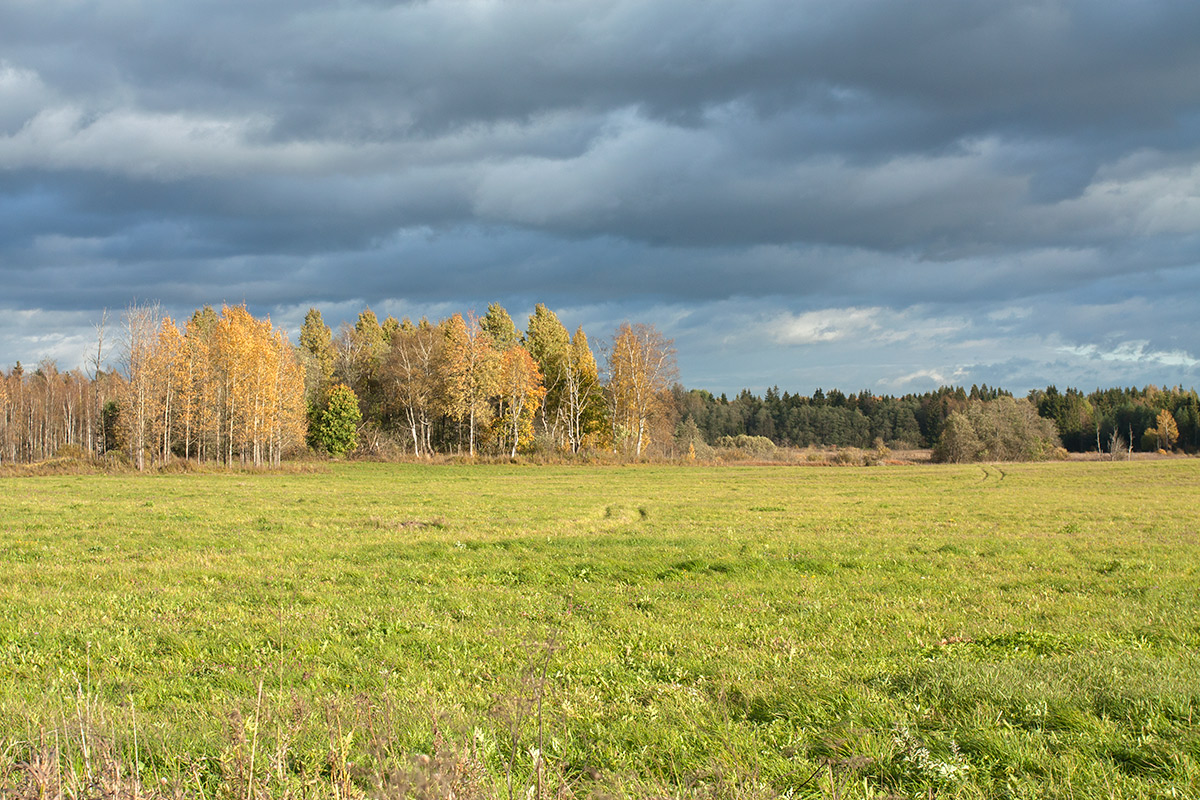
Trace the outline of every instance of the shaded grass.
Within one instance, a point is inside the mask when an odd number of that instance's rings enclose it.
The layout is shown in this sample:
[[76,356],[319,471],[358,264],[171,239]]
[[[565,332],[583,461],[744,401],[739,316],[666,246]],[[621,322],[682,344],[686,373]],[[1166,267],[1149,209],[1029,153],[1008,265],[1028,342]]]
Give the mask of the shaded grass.
[[[363,789],[417,752],[435,758],[435,725],[490,776],[487,791],[505,796],[508,775],[531,776],[534,732],[526,677],[540,647],[555,642],[541,698],[542,755],[577,793],[839,796],[1144,796],[1195,789],[1200,765],[1200,626],[1197,485],[1200,461],[1003,466],[1003,479],[981,480],[978,466],[851,469],[336,465],[329,474],[256,475],[52,476],[0,481],[0,730],[12,761],[30,763],[48,737],[72,731],[83,697],[124,765],[138,762],[146,786],[165,780],[195,794],[195,764],[211,793],[235,777],[221,755],[239,742],[230,718],[292,720],[283,770],[292,782],[313,779],[331,797],[340,761],[375,765],[374,773],[347,777]],[[375,730],[330,747],[339,730]],[[134,716],[139,730],[138,757],[130,762]]]

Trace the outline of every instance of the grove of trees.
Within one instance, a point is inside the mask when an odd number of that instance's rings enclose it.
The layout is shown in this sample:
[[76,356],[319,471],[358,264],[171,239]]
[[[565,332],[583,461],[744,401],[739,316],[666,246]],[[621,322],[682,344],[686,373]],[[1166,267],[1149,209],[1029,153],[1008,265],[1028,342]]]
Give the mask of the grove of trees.
[[[382,322],[368,309],[334,335],[317,311],[310,311],[300,335],[300,359],[306,366],[306,398],[316,410],[327,404],[328,387],[339,382],[349,387],[358,399],[363,421],[361,446],[367,450],[401,450],[418,457],[439,453],[459,453],[471,456],[481,452],[513,456],[540,448],[566,453],[613,447],[638,449],[634,431],[611,431],[607,408],[608,386],[602,382],[596,358],[581,327],[572,336],[554,313],[542,304],[537,305],[522,333],[502,306],[491,304],[484,316],[455,314],[440,321],[387,318]],[[659,424],[659,444],[670,441],[674,428],[669,416],[669,384],[659,383],[647,389],[663,396],[649,417]],[[674,353],[667,342],[669,366],[673,370]]]
[[502,307],[493,303],[483,317],[457,314],[436,322],[378,317],[368,308],[334,334],[316,308],[307,313],[296,346],[267,319],[255,319],[244,306],[198,309],[182,328],[153,305],[133,305],[124,313],[119,338],[119,369],[103,370],[104,324],[99,326],[94,371],[60,374],[53,362],[44,362],[30,375],[20,363],[0,379],[0,463],[27,463],[63,454],[122,457],[140,469],[182,459],[231,465],[278,465],[285,456],[306,448],[338,457],[354,451],[366,454],[497,454],[511,457],[538,449],[563,453],[610,449],[637,456],[672,446],[676,416],[671,386],[675,373],[675,350],[651,325],[623,325],[606,360],[606,382],[582,327],[571,334],[552,311],[539,303],[522,332]]
[[189,319],[183,332],[155,306],[133,306],[125,313],[121,335],[121,371],[106,372],[99,369],[90,377],[76,371],[63,375],[46,362],[30,377],[19,364],[3,378],[4,390],[0,397],[0,440],[5,444],[0,460],[19,462],[37,461],[64,452],[98,455],[121,451],[141,470],[149,464],[168,464],[174,457],[232,464],[278,465],[285,455],[303,445],[305,433],[304,376],[294,348],[282,331],[275,331],[268,320],[256,320],[243,306],[200,309]]

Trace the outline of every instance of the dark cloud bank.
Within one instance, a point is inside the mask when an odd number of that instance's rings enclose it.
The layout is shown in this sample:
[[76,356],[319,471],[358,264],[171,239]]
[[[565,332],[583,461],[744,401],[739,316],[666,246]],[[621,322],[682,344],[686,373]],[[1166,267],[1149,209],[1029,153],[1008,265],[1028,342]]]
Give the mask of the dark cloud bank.
[[516,317],[543,300],[599,340],[625,317],[653,323],[677,339],[685,383],[722,390],[832,386],[897,393],[947,382],[1004,384],[1017,391],[1044,384],[1198,383],[1200,324],[1200,6],[1193,2],[745,2],[279,2],[47,3],[0,6],[0,363],[49,357],[78,364],[101,310],[149,297],[181,316],[202,303],[242,302],[294,330],[310,304],[336,322],[369,304],[380,312],[435,315],[504,301]]

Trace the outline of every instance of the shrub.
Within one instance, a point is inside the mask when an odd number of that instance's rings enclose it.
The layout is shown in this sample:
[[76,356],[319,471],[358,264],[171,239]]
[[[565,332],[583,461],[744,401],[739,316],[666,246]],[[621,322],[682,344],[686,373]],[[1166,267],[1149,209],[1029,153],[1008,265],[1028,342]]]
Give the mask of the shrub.
[[776,451],[776,445],[768,437],[741,434],[736,436],[721,436],[716,443],[716,447],[724,449],[737,449],[753,455],[764,455]]
[[342,383],[332,389],[324,409],[314,409],[311,414],[308,440],[311,448],[327,452],[334,457],[342,457],[356,448],[358,440],[358,426],[362,418],[357,397],[352,389]]
[[1054,456],[1061,445],[1054,422],[1038,415],[1035,407],[1026,400],[1016,400],[1006,395],[989,402],[972,401],[963,412],[950,413],[933,454],[934,461],[958,463],[986,460],[1005,461],[1045,460]]
[[67,444],[59,447],[55,453],[55,458],[66,459],[91,460],[91,455],[80,446],[76,444]]

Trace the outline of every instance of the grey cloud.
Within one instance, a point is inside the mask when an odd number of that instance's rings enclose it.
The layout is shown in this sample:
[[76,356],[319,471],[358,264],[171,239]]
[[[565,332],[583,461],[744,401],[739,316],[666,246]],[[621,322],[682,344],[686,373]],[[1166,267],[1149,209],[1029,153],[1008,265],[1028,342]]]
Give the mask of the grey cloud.
[[[332,229],[343,230],[396,206],[395,225],[462,224],[475,218],[571,236],[616,235],[655,243],[692,244],[816,241],[936,254],[986,246],[1017,246],[1028,237],[1070,245],[1093,232],[1045,202],[1079,198],[1102,165],[1140,145],[1169,149],[1195,139],[1200,47],[1176,31],[1198,12],[1170,3],[1131,19],[1100,4],[756,4],[744,7],[616,3],[467,6],[439,4],[237,9],[173,5],[150,13],[153,25],[142,35],[127,11],[75,21],[83,29],[93,22],[102,35],[73,43],[113,69],[107,97],[69,84],[67,67],[43,66],[71,105],[37,123],[65,125],[47,166],[92,167],[152,178],[182,169],[222,180],[231,213],[271,213],[280,195],[287,199],[279,214],[304,219],[305,205],[327,196]],[[36,16],[13,29],[35,39],[60,35],[60,25]],[[45,61],[28,45],[16,49],[35,64]],[[265,200],[264,207],[239,208],[244,197]],[[40,139],[27,146],[28,159],[38,158]],[[1140,46],[1137,36],[1155,38],[1159,47]],[[124,97],[140,111],[121,110]]]
[[[852,380],[931,381],[937,376],[1045,374],[1053,368],[1147,375],[1176,366],[1091,358],[1090,353],[1195,353],[1196,324],[1185,310],[1200,291],[1200,5],[1177,0],[1139,4],[1068,0],[1012,2],[763,0],[734,4],[685,0],[497,3],[267,2],[47,3],[0,6],[0,271],[6,278],[3,313],[63,314],[155,296],[174,308],[245,299],[257,310],[358,303],[434,310],[449,302],[551,302],[604,326],[631,314],[655,313],[698,353],[687,366],[714,386],[723,380],[705,357],[756,382],[776,367],[800,382],[859,363]],[[789,364],[797,341],[746,352],[732,339],[702,333],[781,314],[817,322],[840,309],[870,309],[937,330],[938,319],[984,319],[973,339],[996,344],[964,351],[958,333],[913,354],[891,340],[816,337],[803,363]],[[1036,369],[1004,350],[1038,351]]]
[[1200,13],[1192,2],[1157,2],[1133,9],[1123,4],[1087,2],[800,2],[776,0],[731,5],[624,1],[584,3],[457,4],[181,3],[153,6],[43,4],[7,9],[2,18],[13,53],[42,68],[62,86],[93,96],[104,80],[115,95],[122,86],[148,108],[191,107],[257,109],[315,115],[314,101],[325,101],[333,129],[347,111],[369,130],[395,132],[395,124],[374,125],[392,110],[393,122],[431,129],[473,121],[528,117],[546,109],[570,107],[613,108],[637,104],[665,120],[695,120],[704,109],[746,97],[766,115],[809,102],[834,114],[845,107],[891,99],[943,117],[1023,130],[1074,129],[1080,122],[1169,127],[1181,104],[1195,103],[1200,62],[1194,37]]

